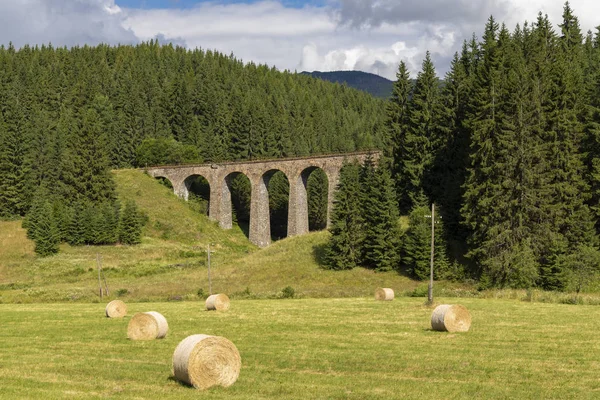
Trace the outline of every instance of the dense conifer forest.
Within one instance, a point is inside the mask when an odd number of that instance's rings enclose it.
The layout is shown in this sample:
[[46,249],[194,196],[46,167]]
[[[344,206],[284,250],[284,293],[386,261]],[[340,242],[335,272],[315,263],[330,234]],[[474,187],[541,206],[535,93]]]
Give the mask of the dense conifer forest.
[[[117,242],[120,214],[109,169],[173,163],[257,159],[344,152],[383,147],[386,136],[384,121],[384,103],[362,92],[308,77],[251,63],[245,64],[233,57],[210,51],[184,49],[151,41],[135,46],[54,48],[50,46],[14,48],[0,46],[0,218],[15,218],[29,214],[26,224],[48,219],[53,222],[45,229],[29,229],[30,237],[37,239],[37,232],[48,231],[43,237],[55,244],[39,248],[42,255],[54,252],[58,242],[100,244]],[[277,192],[272,197],[275,235],[285,236],[285,226],[281,226],[287,212],[287,184],[279,174],[272,181],[286,201],[278,201]],[[238,221],[248,219],[248,182],[239,178],[236,192]],[[314,217],[311,224],[322,226],[324,222]],[[107,232],[103,234],[89,233],[98,231],[101,224]]]
[[[119,205],[109,169],[157,164],[270,158],[375,149],[383,150],[384,157],[361,166],[347,165],[342,170],[332,217],[331,236],[324,260],[327,268],[344,269],[360,266],[377,270],[397,270],[419,280],[428,277],[430,208],[433,202],[439,211],[436,221],[436,279],[476,279],[481,287],[538,287],[554,290],[582,290],[599,275],[600,183],[600,31],[583,33],[573,11],[566,2],[561,23],[555,28],[544,14],[511,30],[490,16],[480,38],[472,36],[455,55],[449,72],[440,80],[428,52],[416,77],[411,77],[404,62],[400,63],[390,99],[382,101],[356,90],[303,75],[242,61],[216,52],[162,45],[154,41],[133,46],[0,48],[0,218],[24,218],[24,222],[39,254],[53,254],[61,241],[77,244],[138,243],[144,218],[133,204]],[[272,177],[269,189],[273,236],[285,237],[288,183],[281,172]],[[326,178],[318,171],[308,178],[310,229],[323,229],[326,223]],[[248,222],[249,182],[241,175],[232,182],[232,198],[238,223]],[[200,181],[193,184],[198,210],[205,212],[206,187]],[[406,216],[410,226],[404,231],[398,224],[399,215]]]
[[600,257],[598,250],[600,167],[600,31],[583,33],[571,7],[566,2],[561,23],[555,29],[545,15],[539,14],[535,22],[521,24],[511,31],[490,16],[481,39],[472,36],[455,55],[450,69],[441,86],[428,53],[413,84],[404,62],[399,66],[392,96],[387,106],[386,123],[392,146],[385,149],[394,161],[391,166],[400,214],[410,215],[410,227],[400,241],[400,252],[392,240],[380,245],[389,254],[373,253],[367,246],[368,240],[363,234],[382,221],[368,218],[370,212],[352,186],[361,181],[353,167],[342,174],[332,230],[330,267],[361,265],[373,268],[387,268],[389,257],[395,257],[395,267],[418,279],[425,279],[429,252],[428,209],[434,202],[442,212],[437,225],[435,275],[453,279],[476,278],[481,287],[539,287],[555,290],[580,290],[598,276]]

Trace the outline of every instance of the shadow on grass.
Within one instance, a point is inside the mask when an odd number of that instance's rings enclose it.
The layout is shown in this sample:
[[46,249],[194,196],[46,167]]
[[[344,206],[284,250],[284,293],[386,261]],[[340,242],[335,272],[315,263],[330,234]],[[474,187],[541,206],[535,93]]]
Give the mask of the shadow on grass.
[[327,252],[327,243],[324,243],[313,246],[313,251],[312,251],[315,262],[321,267],[325,266],[326,265],[325,260]]
[[249,239],[249,222],[247,221],[238,221],[236,223],[245,236]]
[[167,381],[171,381],[176,383],[183,387],[189,388],[193,388],[193,386],[181,381],[177,379],[176,379],[174,375],[170,375],[167,379]]

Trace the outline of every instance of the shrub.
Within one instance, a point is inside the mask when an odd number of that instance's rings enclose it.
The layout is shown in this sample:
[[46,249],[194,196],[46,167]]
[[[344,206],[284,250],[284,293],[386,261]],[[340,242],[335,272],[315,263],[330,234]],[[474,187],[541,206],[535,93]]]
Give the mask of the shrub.
[[289,298],[294,298],[295,296],[295,291],[293,287],[289,286],[288,286],[283,289],[282,289],[281,293],[280,298],[284,299]]

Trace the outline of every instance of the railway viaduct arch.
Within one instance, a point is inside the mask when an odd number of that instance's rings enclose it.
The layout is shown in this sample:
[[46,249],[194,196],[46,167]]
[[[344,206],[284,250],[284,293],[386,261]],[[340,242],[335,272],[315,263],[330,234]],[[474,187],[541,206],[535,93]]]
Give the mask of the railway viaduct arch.
[[190,191],[185,181],[191,176],[199,175],[205,178],[210,186],[209,218],[218,221],[221,228],[232,229],[232,210],[230,186],[231,177],[237,173],[242,173],[249,178],[251,186],[249,241],[260,247],[267,247],[271,241],[269,203],[267,187],[270,179],[275,172],[282,171],[289,181],[290,189],[288,211],[288,237],[308,233],[307,178],[314,169],[319,168],[324,171],[328,179],[328,194],[327,221],[328,227],[333,203],[333,194],[338,183],[340,169],[345,161],[363,163],[370,156],[375,162],[380,157],[380,152],[356,152],[333,155],[238,162],[228,162],[208,164],[151,167],[145,168],[148,174],[156,178],[166,178],[172,183],[175,194],[187,200]]

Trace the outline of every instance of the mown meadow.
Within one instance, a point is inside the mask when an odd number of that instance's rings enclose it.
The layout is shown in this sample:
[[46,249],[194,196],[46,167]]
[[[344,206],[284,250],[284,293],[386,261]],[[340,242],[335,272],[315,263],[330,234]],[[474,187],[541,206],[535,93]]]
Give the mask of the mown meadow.
[[[377,302],[370,298],[324,299],[235,300],[228,312],[204,312],[203,302],[130,303],[128,315],[122,319],[109,319],[104,316],[104,304],[0,304],[0,398],[84,399],[105,398],[141,399],[379,399],[448,398],[591,399],[600,397],[600,370],[598,332],[600,325],[594,306],[532,303],[495,299],[461,299],[460,303],[470,310],[473,322],[470,332],[459,334],[432,331],[429,326],[432,308],[424,306],[422,299],[403,297],[390,302]],[[171,360],[175,347],[183,338],[196,333],[224,336],[236,344],[243,359],[239,380],[229,388],[214,388],[201,392],[178,383],[172,377]],[[142,342],[127,340],[127,322],[135,312],[157,310],[167,318],[170,329],[166,339]],[[456,299],[439,298],[438,303],[452,302]]]

